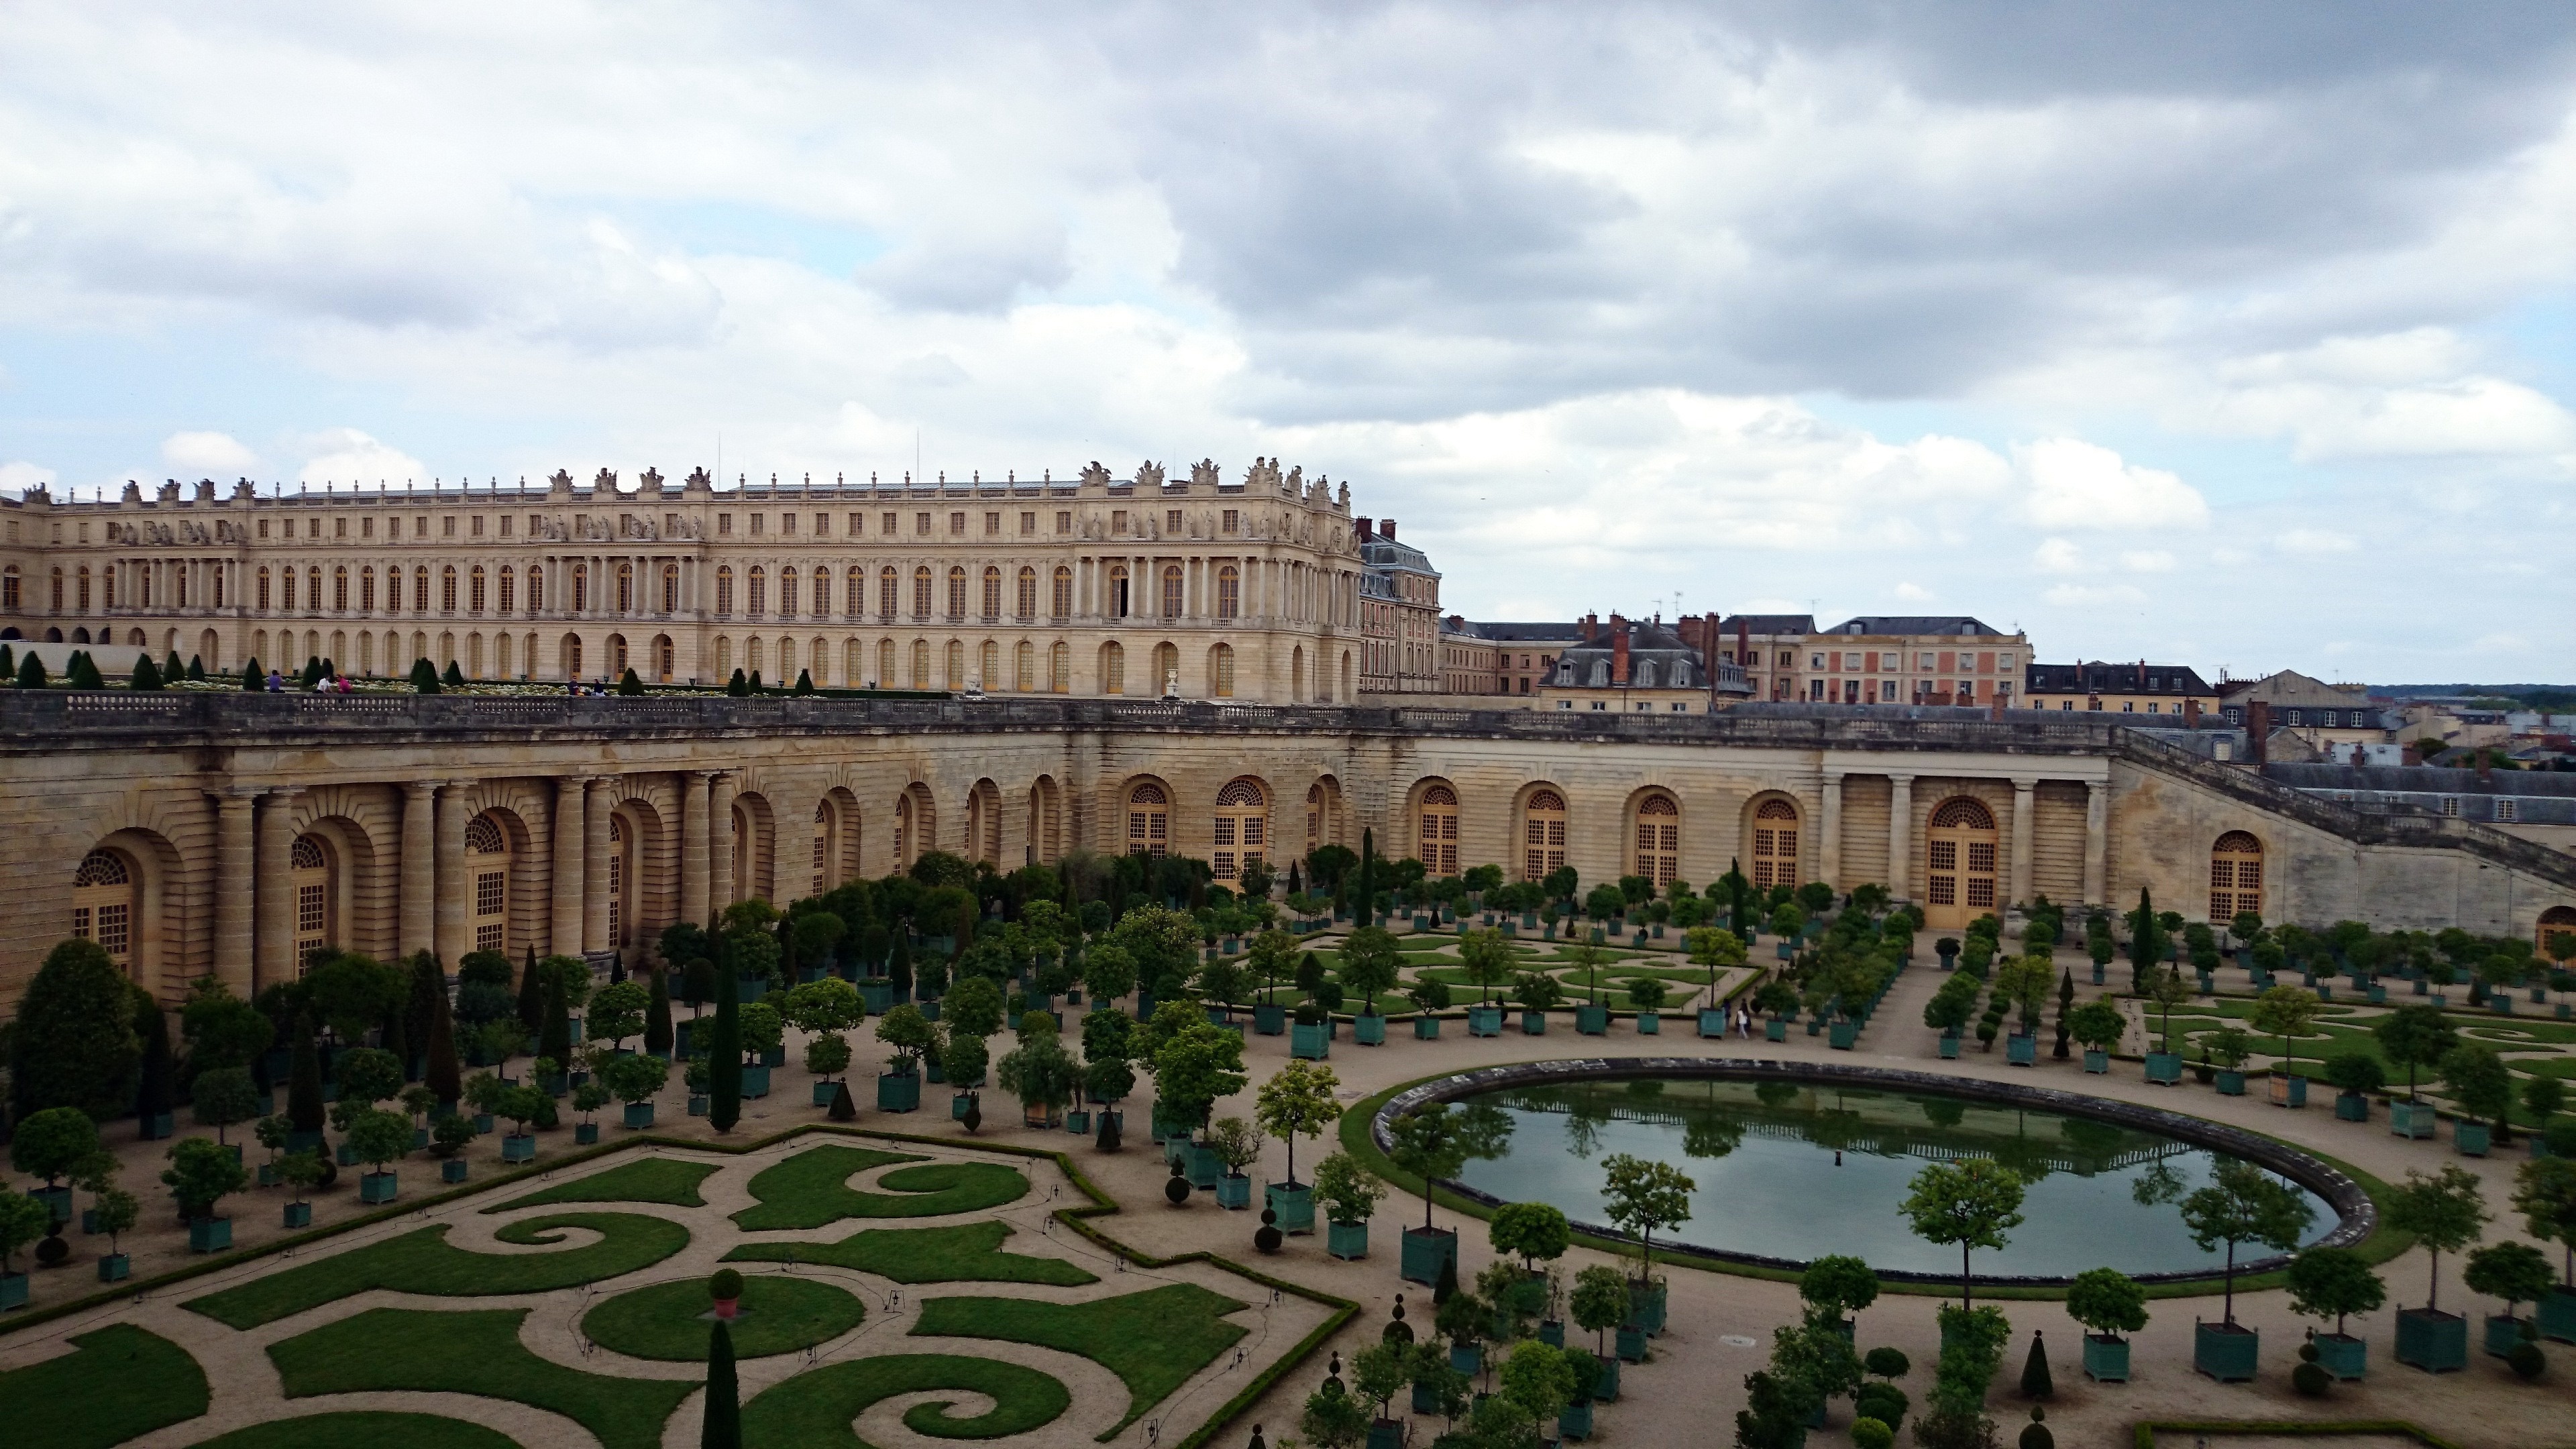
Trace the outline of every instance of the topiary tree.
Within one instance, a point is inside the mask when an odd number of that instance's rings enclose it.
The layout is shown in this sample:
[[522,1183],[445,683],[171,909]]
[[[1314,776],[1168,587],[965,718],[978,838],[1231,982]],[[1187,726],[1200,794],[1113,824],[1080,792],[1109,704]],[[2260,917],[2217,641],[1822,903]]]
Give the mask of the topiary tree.
[[1643,1282],[1651,1273],[1651,1232],[1658,1228],[1676,1226],[1690,1219],[1690,1195],[1695,1189],[1694,1181],[1668,1164],[1625,1154],[1613,1154],[1603,1160],[1605,1208],[1613,1224],[1637,1237],[1641,1247],[1639,1281]]
[[[180,1140],[167,1154],[173,1165],[161,1174],[161,1181],[173,1190],[183,1217],[193,1221],[211,1220],[222,1198],[245,1187],[248,1174],[230,1150],[208,1139],[192,1137]],[[409,1136],[406,1123],[405,1141]]]
[[1399,980],[1402,955],[1391,932],[1372,925],[1356,929],[1338,951],[1340,983],[1347,989],[1360,994],[1370,1016],[1378,1015],[1377,999],[1380,993],[1391,990]]
[[2500,1144],[2509,1141],[2508,1109],[2511,1101],[2512,1075],[2499,1054],[2491,1047],[2479,1042],[2465,1042],[2453,1048],[2440,1059],[2441,1077],[2463,1114],[2488,1120],[2493,1125],[2495,1140]]
[[1880,1292],[1880,1279],[1863,1259],[1846,1255],[1824,1255],[1812,1261],[1799,1278],[1799,1296],[1815,1309],[1839,1321],[1870,1306]]
[[2069,1317],[2101,1337],[2115,1338],[2140,1331],[2148,1321],[2144,1289],[2132,1277],[2106,1266],[2081,1273],[2070,1284],[2065,1304]]
[[247,1121],[258,1115],[263,1100],[247,1067],[222,1067],[200,1074],[194,1088],[195,1113],[199,1124],[217,1126],[219,1144],[228,1144],[227,1129],[232,1125]]
[[2515,1310],[2521,1302],[2535,1302],[2547,1296],[2555,1285],[2544,1254],[2530,1245],[2517,1241],[2506,1241],[2477,1248],[2468,1255],[2463,1276],[2464,1283],[2471,1291],[2502,1299],[2506,1305],[2505,1318],[2516,1319]]
[[1287,1146],[1287,1187],[1298,1186],[1294,1173],[1294,1141],[1298,1135],[1315,1138],[1344,1112],[1338,1099],[1339,1079],[1332,1069],[1318,1062],[1292,1058],[1264,1083],[1256,1095],[1256,1118],[1265,1134],[1281,1139]]
[[75,1174],[102,1151],[101,1140],[96,1124],[87,1113],[72,1107],[54,1107],[37,1112],[18,1124],[11,1146],[11,1161],[16,1170],[44,1178],[47,1191],[57,1187],[61,1178]]
[[[16,1251],[46,1237],[53,1229],[52,1215],[45,1204],[33,1198],[14,1193],[0,1193],[0,1277],[16,1276],[11,1265]],[[27,657],[32,663],[37,657],[31,652]]]
[[2182,1199],[2180,1214],[2196,1245],[2205,1252],[2224,1244],[2226,1256],[2223,1278],[2224,1323],[2233,1326],[2232,1291],[2236,1246],[2241,1242],[2255,1242],[2282,1252],[2295,1248],[2313,1218],[2313,1209],[2305,1197],[2250,1162],[2229,1158],[2218,1166],[2212,1183]]
[[1459,940],[1458,951],[1462,966],[1469,980],[1480,989],[1479,1005],[1490,1005],[1493,988],[1506,979],[1513,956],[1510,944],[1498,928],[1486,927],[1467,931]]
[[412,1123],[406,1113],[370,1108],[355,1114],[347,1130],[346,1140],[356,1158],[382,1172],[390,1162],[397,1160],[410,1150],[414,1134]]
[[2568,1284],[2576,1288],[2576,1159],[2559,1155],[2553,1147],[2551,1156],[2527,1162],[2518,1169],[2512,1206],[2524,1216],[2526,1231],[2537,1240],[2560,1243],[2567,1254],[2562,1267]]
[[2349,1248],[2310,1247],[2293,1258],[2286,1275],[2292,1310],[2300,1316],[2334,1320],[2333,1336],[2343,1337],[2348,1314],[2376,1312],[2385,1302],[2385,1283],[2361,1254]]
[[1582,1268],[1576,1275],[1567,1310],[1579,1328],[1596,1333],[1596,1349],[1606,1355],[1606,1333],[1625,1322],[1631,1304],[1626,1280],[1616,1268],[1598,1264]]
[[2409,1103],[2416,1102],[2418,1069],[2438,1065],[2457,1043],[2456,1035],[2444,1012],[2432,1006],[2402,1006],[2383,1017],[2371,1027],[2381,1050],[2390,1061],[2406,1067]]
[[12,1036],[11,1079],[15,1116],[20,1120],[51,1107],[75,1107],[101,1122],[129,1110],[136,1101],[144,1045],[135,1027],[135,995],[124,975],[96,942],[75,937],[54,946],[20,997]]
[[1347,1226],[1368,1222],[1386,1195],[1387,1187],[1356,1158],[1347,1152],[1335,1151],[1315,1167],[1315,1197],[1330,1222]]
[[1508,1204],[1496,1209],[1489,1221],[1489,1241],[1496,1254],[1520,1256],[1524,1274],[1537,1274],[1537,1261],[1554,1261],[1567,1251],[1572,1241],[1570,1224],[1561,1210],[1544,1203],[1526,1202]]
[[622,1102],[636,1104],[652,1100],[667,1084],[671,1066],[666,1059],[649,1054],[612,1055],[597,1064],[596,1074],[597,1082]]
[[590,997],[585,1014],[585,1035],[589,1040],[605,1042],[613,1049],[622,1045],[623,1040],[644,1030],[647,1013],[652,1004],[652,995],[648,988],[630,979],[603,986]]
[[2009,1230],[2020,1225],[2024,1186],[2021,1176],[1988,1158],[1929,1164],[1911,1180],[1909,1195],[1900,1207],[1915,1234],[1934,1244],[1959,1246],[1962,1256],[1962,1309],[1973,1312],[1971,1254],[1974,1249],[2000,1250],[2006,1243]]
[[1424,1232],[1432,1231],[1433,1187],[1436,1180],[1452,1177],[1463,1168],[1469,1154],[1463,1122],[1447,1102],[1433,1102],[1396,1116],[1389,1124],[1388,1156],[1397,1168],[1420,1179],[1425,1205]]

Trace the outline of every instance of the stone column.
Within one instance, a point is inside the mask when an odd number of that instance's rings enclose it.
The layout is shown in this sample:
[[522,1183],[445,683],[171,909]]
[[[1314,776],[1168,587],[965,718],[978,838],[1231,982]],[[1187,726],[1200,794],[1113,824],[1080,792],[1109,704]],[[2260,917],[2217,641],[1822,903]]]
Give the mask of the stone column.
[[674,824],[680,844],[680,882],[678,918],[682,921],[705,925],[704,913],[709,891],[707,820],[708,787],[714,772],[697,771],[680,773]]
[[270,791],[260,805],[256,824],[255,865],[256,953],[251,985],[254,991],[271,983],[293,980],[298,974],[294,953],[295,925],[291,851],[295,833],[290,815],[301,790]]
[[254,903],[256,895],[255,789],[231,785],[215,795],[217,818],[214,947],[215,977],[245,1001],[254,991]]
[[435,950],[443,964],[451,968],[473,947],[470,912],[472,884],[465,867],[465,836],[469,813],[465,797],[470,781],[447,781],[441,785],[436,807],[435,838]]
[[708,887],[705,912],[709,928],[732,901],[735,888],[732,831],[732,805],[737,781],[732,772],[715,772],[710,781],[704,835],[708,859]]
[[614,808],[616,779],[600,776],[588,782],[583,860],[582,950],[586,952],[611,950],[609,883],[610,818]]
[[550,954],[578,954],[584,929],[585,837],[584,780],[578,777],[557,778],[551,818]]
[[2010,842],[2009,883],[2008,903],[2027,903],[2031,898],[2033,875],[2033,841],[2036,778],[2017,777],[2012,780],[2014,795]]
[[1914,776],[1906,774],[1890,775],[1891,789],[1888,853],[1891,896],[1898,900],[1910,900],[1911,790]]
[[1837,768],[1828,768],[1823,773],[1819,825],[1817,833],[1818,853],[1818,879],[1838,890],[1842,888],[1842,811],[1845,773]]
[[[399,870],[398,949],[404,953],[435,949],[435,785],[430,781],[403,782],[398,856]],[[447,960],[441,966],[452,971],[456,963]]]
[[2105,904],[2107,895],[2107,818],[2109,803],[2108,781],[2086,781],[2087,801],[2083,896],[2084,905],[2093,906]]

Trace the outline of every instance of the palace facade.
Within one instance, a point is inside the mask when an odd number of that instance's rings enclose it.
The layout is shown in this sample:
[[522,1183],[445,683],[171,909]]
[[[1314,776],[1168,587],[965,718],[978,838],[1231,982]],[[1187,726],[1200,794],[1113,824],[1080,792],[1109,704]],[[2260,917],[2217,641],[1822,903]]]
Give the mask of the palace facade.
[[1884,882],[1943,932],[2032,898],[2121,907],[2149,887],[2160,905],[2204,917],[2527,932],[2576,908],[2576,857],[2458,818],[2364,810],[2300,793],[2099,714],[2013,711],[2000,718],[1896,719],[1765,704],[1708,714],[1423,710],[1003,697],[955,700],[497,697],[0,690],[0,867],[18,885],[0,900],[0,1010],[13,1003],[50,945],[70,934],[93,937],[164,1001],[207,972],[245,991],[290,974],[317,944],[374,952],[635,953],[673,921],[702,921],[738,898],[787,900],[901,868],[934,847],[1010,868],[1074,851],[1180,853],[1209,860],[1220,876],[1372,832],[1382,854],[1419,857],[1438,875],[1492,862],[1522,880],[1571,864],[1587,883],[1632,874],[1704,885],[1738,862],[1757,884]]
[[819,687],[1322,702],[1351,699],[1358,689],[1363,565],[1347,489],[1260,458],[1233,484],[1205,460],[1176,482],[1151,462],[1119,481],[1095,463],[1076,480],[772,483],[718,491],[703,468],[675,484],[650,471],[628,488],[603,469],[586,489],[560,471],[542,487],[260,494],[250,484],[166,483],[149,499],[131,482],[117,502],[58,502],[43,488],[0,503],[0,638],[131,645],[234,673],[249,659],[291,671],[320,658],[351,674],[401,676],[420,658],[478,681],[616,679],[631,667],[646,682],[723,684],[737,669],[786,684],[805,671]]

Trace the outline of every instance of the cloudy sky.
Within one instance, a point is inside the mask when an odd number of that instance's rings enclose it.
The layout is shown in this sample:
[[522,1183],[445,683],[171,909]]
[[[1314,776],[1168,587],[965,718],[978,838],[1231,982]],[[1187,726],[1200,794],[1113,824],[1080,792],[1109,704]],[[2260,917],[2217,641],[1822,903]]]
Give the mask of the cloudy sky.
[[244,475],[284,486],[715,465],[729,474],[1007,473],[1275,455],[1353,484],[1355,512],[1395,517],[1445,572],[1448,607],[1484,618],[1562,618],[1589,609],[1967,613],[2031,631],[2042,658],[2131,657],[2380,681],[2576,679],[2576,14],[2564,6],[1887,4],[1147,6],[161,6],[16,0],[0,33],[0,490]]

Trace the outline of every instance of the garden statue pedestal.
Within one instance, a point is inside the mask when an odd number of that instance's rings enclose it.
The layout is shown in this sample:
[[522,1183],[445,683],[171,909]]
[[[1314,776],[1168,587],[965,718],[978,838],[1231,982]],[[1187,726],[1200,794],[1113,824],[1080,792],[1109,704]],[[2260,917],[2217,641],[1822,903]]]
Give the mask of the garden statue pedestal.
[[1427,1286],[1437,1286],[1443,1266],[1455,1264],[1457,1256],[1457,1235],[1453,1230],[1408,1227],[1402,1234],[1400,1260],[1400,1278]]
[[2255,1376],[2260,1334],[2254,1329],[2229,1323],[2204,1321],[2195,1324],[2194,1369],[2220,1382],[2250,1382]]
[[2398,1312],[2396,1361],[2433,1373],[2458,1372],[2467,1366],[2467,1320],[2462,1316],[2425,1309],[2411,1309]]
[[2319,1366],[2341,1381],[2357,1381],[2365,1377],[2367,1358],[2367,1340],[2352,1336],[2320,1333],[2313,1338]]
[[2083,1339],[2082,1366],[2085,1373],[2096,1382],[2128,1382],[2130,1375],[2130,1342],[2125,1338],[2110,1335],[2086,1334]]

